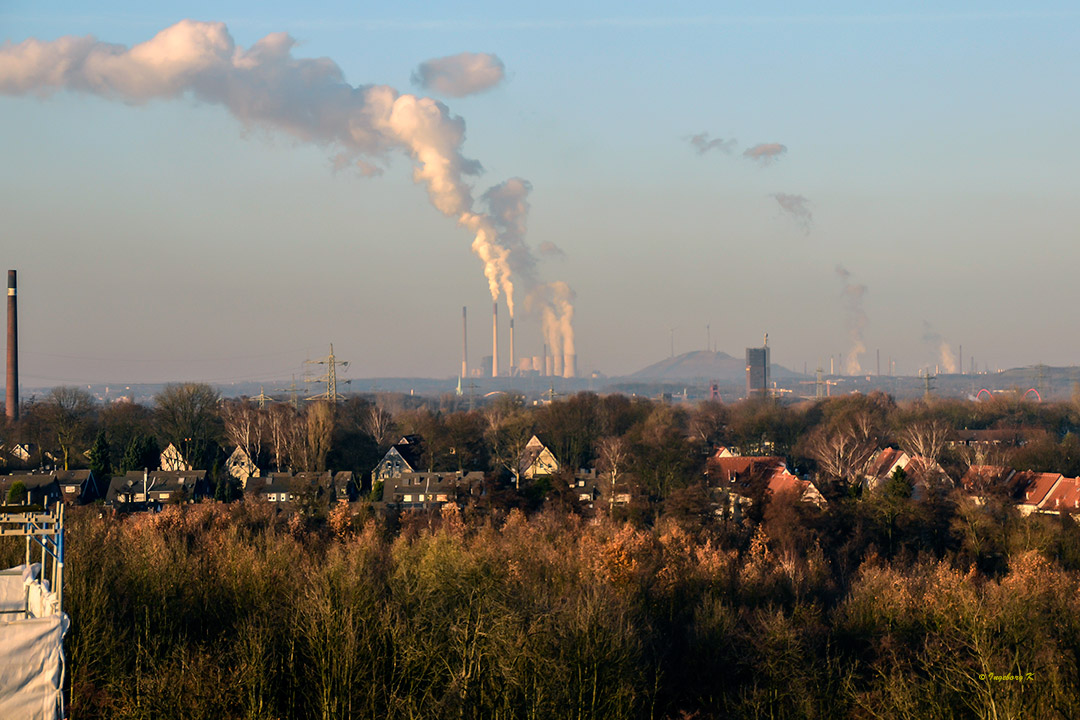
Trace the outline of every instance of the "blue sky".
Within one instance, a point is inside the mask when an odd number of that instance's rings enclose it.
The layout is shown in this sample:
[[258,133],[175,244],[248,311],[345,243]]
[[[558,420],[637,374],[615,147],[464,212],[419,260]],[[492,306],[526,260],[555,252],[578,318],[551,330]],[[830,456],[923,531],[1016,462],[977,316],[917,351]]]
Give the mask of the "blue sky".
[[[504,82],[483,94],[441,100],[467,123],[463,154],[484,164],[473,194],[514,176],[532,183],[529,243],[556,242],[566,257],[541,260],[544,279],[566,281],[576,292],[574,320],[581,371],[632,372],[667,355],[673,327],[677,353],[704,347],[707,323],[717,348],[737,355],[768,331],[775,360],[799,370],[852,350],[857,316],[844,298],[839,263],[864,290],[861,367],[873,371],[876,348],[906,373],[941,363],[940,340],[993,368],[1037,363],[1076,364],[1080,354],[1073,272],[1078,263],[1077,146],[1080,14],[1066,3],[920,5],[847,3],[680,4],[660,11],[646,4],[544,5],[392,3],[97,3],[91,13],[80,3],[0,3],[0,42],[88,35],[114,44],[136,45],[183,18],[224,22],[239,47],[281,30],[297,39],[294,57],[331,57],[351,85],[380,84],[424,94],[409,81],[419,62],[467,51],[495,53],[507,68]],[[24,384],[284,378],[332,342],[355,376],[454,375],[460,363],[460,307],[470,306],[470,359],[490,353],[489,294],[468,233],[432,208],[407,156],[398,153],[380,178],[333,170],[328,150],[262,129],[246,129],[223,109],[186,98],[134,105],[63,91],[44,98],[0,95],[0,213],[5,219],[0,258],[20,271]],[[773,194],[803,195],[814,217],[808,233],[780,210]],[[521,315],[517,324],[519,354],[540,354],[539,324]],[[737,141],[737,151],[697,154],[687,140],[697,133]],[[765,168],[739,155],[758,143],[782,143],[788,151]]]

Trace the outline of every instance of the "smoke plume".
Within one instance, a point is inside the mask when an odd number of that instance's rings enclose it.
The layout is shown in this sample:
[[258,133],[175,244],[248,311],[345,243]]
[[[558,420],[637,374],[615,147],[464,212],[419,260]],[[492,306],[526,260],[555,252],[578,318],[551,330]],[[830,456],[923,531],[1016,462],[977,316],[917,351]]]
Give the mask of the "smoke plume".
[[794,220],[803,232],[808,235],[811,229],[813,221],[813,216],[808,206],[809,201],[805,196],[780,193],[776,193],[771,196],[776,200],[782,213],[787,215]]
[[538,246],[538,253],[543,256],[560,258],[565,257],[565,252],[557,245],[553,242],[549,241],[543,241]]
[[861,364],[859,358],[866,350],[864,340],[864,333],[868,320],[867,316],[863,307],[863,301],[867,288],[864,284],[858,284],[851,282],[851,273],[845,269],[842,265],[838,264],[835,270],[843,284],[842,296],[845,300],[847,312],[846,323],[852,345],[845,359],[845,370],[848,375],[857,375],[862,373]]
[[458,98],[486,91],[499,84],[505,78],[505,68],[503,62],[494,54],[464,52],[456,55],[428,60],[420,64],[412,76],[412,82],[417,86],[444,96]]
[[785,145],[777,143],[765,143],[754,146],[742,152],[744,157],[757,162],[760,166],[768,166],[788,151]]
[[721,138],[709,139],[709,133],[700,133],[689,137],[689,142],[699,155],[703,155],[714,149],[719,150],[726,154],[730,154],[736,143],[733,139],[725,140]]
[[[472,251],[481,259],[493,301],[505,293],[512,316],[514,311],[514,274],[521,276],[529,288],[536,286],[535,261],[524,240],[529,184],[517,177],[495,186],[481,196],[488,213],[476,210],[469,178],[482,170],[479,163],[462,155],[466,123],[436,99],[401,93],[386,85],[349,85],[339,67],[328,58],[309,59],[292,57],[295,41],[285,33],[269,34],[247,49],[236,46],[224,23],[182,20],[143,43],[129,47],[101,42],[92,37],[65,37],[48,43],[33,39],[0,47],[0,94],[46,96],[65,89],[134,104],[160,99],[188,97],[224,107],[246,127],[264,127],[328,149],[337,168],[355,165],[364,176],[378,175],[394,153],[408,154],[414,164],[414,181],[425,188],[434,207],[473,233]],[[503,77],[502,63],[494,55],[462,55],[425,62],[418,71],[421,82],[450,96],[488,88]],[[570,292],[546,295],[560,324],[573,315],[563,307],[574,295]]]
[[951,347],[941,334],[937,332],[929,322],[924,320],[923,323],[923,342],[931,346],[937,351],[938,357],[938,364],[947,374],[957,373],[957,360],[951,349]]
[[572,356],[576,354],[573,326],[574,303],[575,293],[565,282],[556,281],[536,286],[528,296],[526,302],[527,309],[540,311],[542,330],[550,352],[557,358]]

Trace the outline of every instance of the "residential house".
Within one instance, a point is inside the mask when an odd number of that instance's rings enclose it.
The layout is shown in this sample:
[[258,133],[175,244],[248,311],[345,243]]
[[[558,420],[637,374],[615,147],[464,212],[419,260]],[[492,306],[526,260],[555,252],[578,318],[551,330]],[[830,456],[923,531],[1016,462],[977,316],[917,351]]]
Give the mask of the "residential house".
[[423,438],[418,435],[406,435],[391,447],[380,461],[372,472],[372,482],[386,481],[390,479],[398,477],[403,473],[412,473],[421,471],[423,467],[422,459],[423,447]]
[[1054,507],[1053,499],[1060,499],[1062,495],[1054,493],[1066,478],[1059,473],[1039,473],[1031,471],[1021,471],[1014,476],[1016,483],[1017,491],[1018,508],[1022,515],[1029,515],[1035,512],[1053,512],[1059,508]]
[[517,471],[515,475],[515,480],[525,479],[530,480],[540,477],[551,476],[558,472],[560,466],[558,461],[550,449],[545,446],[536,435],[533,435],[526,445],[517,463]]
[[233,452],[226,461],[225,466],[226,472],[232,477],[240,482],[242,488],[246,488],[249,478],[258,478],[260,475],[260,470],[243,448],[237,446]]
[[275,503],[294,502],[306,500],[333,502],[349,502],[356,499],[358,492],[353,473],[349,471],[330,472],[272,472],[262,477],[250,478],[245,489],[249,495]]
[[416,509],[437,507],[448,502],[459,502],[466,498],[480,495],[483,491],[484,473],[479,471],[457,472],[406,472],[384,480],[382,502],[391,503],[405,509]]
[[16,483],[21,482],[27,491],[26,500],[29,504],[47,506],[62,499],[62,492],[55,473],[30,472],[14,473],[4,476],[0,476],[0,503],[5,502],[12,487]]
[[730,510],[740,513],[753,502],[754,491],[752,486],[755,480],[764,482],[764,488],[769,496],[790,495],[799,501],[822,507],[828,503],[814,484],[790,472],[782,458],[771,456],[735,456],[718,451],[706,461],[706,476],[710,487],[714,492],[727,493]]
[[197,501],[212,496],[212,489],[207,479],[205,470],[175,471],[158,470],[152,471],[130,471],[122,476],[117,476],[112,479],[106,497],[106,504],[125,509],[160,509],[162,505]]
[[988,496],[996,495],[1012,499],[1018,494],[1017,481],[1017,472],[1011,468],[995,465],[971,465],[960,480],[960,486],[967,497],[979,504],[983,504]]
[[877,452],[871,459],[864,477],[864,490],[872,491],[893,476],[897,470],[902,470],[913,485],[913,496],[918,499],[924,497],[931,488],[947,488],[953,486],[953,481],[940,464],[929,458],[919,455],[911,455],[897,448],[885,448]]
[[172,442],[160,453],[160,469],[163,471],[188,471],[192,470],[192,466],[184,459],[181,453]]

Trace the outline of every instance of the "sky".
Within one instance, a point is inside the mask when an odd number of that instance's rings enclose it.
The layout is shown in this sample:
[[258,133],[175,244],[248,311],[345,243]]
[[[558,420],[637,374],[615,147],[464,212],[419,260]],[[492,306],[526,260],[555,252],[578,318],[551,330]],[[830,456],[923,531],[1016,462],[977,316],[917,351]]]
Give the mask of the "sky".
[[[469,307],[469,363],[491,354],[491,287],[473,242],[490,224],[489,248],[506,253],[506,282],[515,283],[517,355],[541,355],[545,306],[570,326],[581,373],[629,374],[675,352],[713,348],[738,356],[768,333],[774,361],[799,371],[836,358],[837,370],[875,372],[876,353],[905,375],[973,357],[979,369],[1080,362],[1075,270],[1080,264],[1080,153],[1075,138],[1080,109],[1080,12],[1073,3],[674,3],[399,3],[163,2],[38,3],[0,2],[0,264],[19,271],[21,373],[23,386],[192,380],[220,383],[285,380],[333,348],[351,377],[455,377],[461,365],[461,307]],[[236,90],[171,76],[147,91],[160,57],[94,81],[62,69],[63,53],[33,58],[37,75],[13,75],[27,63],[29,38],[55,50],[66,35],[119,54],[186,20],[220,24],[238,63],[299,63],[364,94],[369,87],[438,113],[437,138],[395,116],[351,147],[308,125],[320,96],[291,76],[282,103],[267,99],[277,75],[254,75],[240,108]],[[437,168],[423,142],[451,155],[449,196],[414,170]],[[484,196],[493,187],[516,190],[513,216],[505,220]],[[499,283],[502,363],[506,367],[507,297]]]

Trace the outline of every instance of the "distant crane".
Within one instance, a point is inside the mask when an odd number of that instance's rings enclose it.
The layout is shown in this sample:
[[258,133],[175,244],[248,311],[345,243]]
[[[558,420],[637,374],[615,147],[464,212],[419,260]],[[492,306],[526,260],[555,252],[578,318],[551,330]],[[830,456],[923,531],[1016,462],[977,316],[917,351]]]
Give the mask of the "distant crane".
[[[331,343],[329,354],[326,358],[305,361],[305,364],[323,365],[327,366],[327,374],[319,378],[307,379],[308,382],[326,383],[326,390],[324,394],[308,399],[325,399],[332,404],[336,404],[337,400],[345,397],[337,392],[337,367],[348,368],[349,361],[340,361],[335,358],[333,347]],[[352,381],[346,380],[346,384]]]
[[823,378],[824,371],[822,367],[818,366],[816,370],[816,379],[812,381],[800,381],[800,384],[806,385],[811,384],[815,385],[815,399],[822,399],[826,397],[831,397],[831,387],[840,384],[836,381]]

